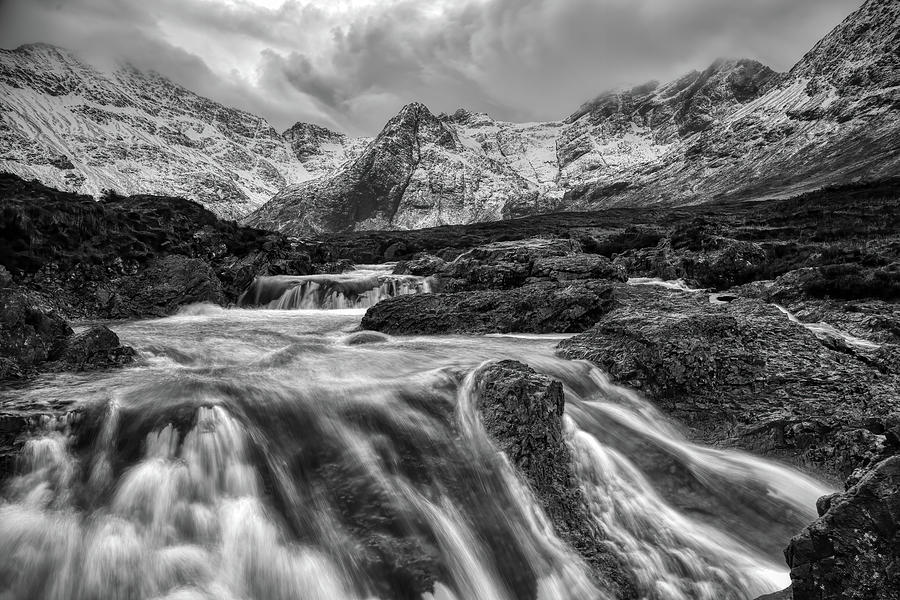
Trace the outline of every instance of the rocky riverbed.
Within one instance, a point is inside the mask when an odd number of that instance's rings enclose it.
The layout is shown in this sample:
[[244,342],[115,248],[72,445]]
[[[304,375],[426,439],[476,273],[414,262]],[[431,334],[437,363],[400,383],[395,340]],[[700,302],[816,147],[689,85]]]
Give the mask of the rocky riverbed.
[[[98,203],[5,175],[0,184],[4,244],[0,256],[0,376],[8,384],[46,371],[116,369],[133,361],[134,351],[118,341],[114,319],[164,317],[196,302],[232,305],[258,276],[339,272],[364,262],[396,261],[395,275],[424,278],[431,293],[401,295],[378,302],[362,318],[362,328],[397,335],[521,333],[570,333],[556,348],[560,357],[590,361],[617,382],[642,392],[658,409],[682,423],[693,440],[768,455],[844,485],[846,493],[821,500],[819,519],[797,535],[786,550],[795,598],[894,598],[900,586],[896,569],[900,436],[900,188],[897,181],[830,189],[796,198],[759,203],[709,205],[666,212],[641,209],[531,217],[508,222],[405,232],[366,232],[302,241],[221,221],[191,202],[172,198],[111,196]],[[485,414],[487,429],[541,498],[551,519],[566,521],[559,535],[597,569],[618,569],[596,551],[598,534],[579,526],[579,514],[562,458],[517,443],[507,400],[534,391],[542,436],[559,436],[552,421],[555,385],[521,366],[505,365],[484,373],[483,396],[500,398]],[[6,472],[26,433],[60,411],[51,405],[27,415],[4,412],[2,448]],[[617,583],[624,591],[632,584],[626,575]]]

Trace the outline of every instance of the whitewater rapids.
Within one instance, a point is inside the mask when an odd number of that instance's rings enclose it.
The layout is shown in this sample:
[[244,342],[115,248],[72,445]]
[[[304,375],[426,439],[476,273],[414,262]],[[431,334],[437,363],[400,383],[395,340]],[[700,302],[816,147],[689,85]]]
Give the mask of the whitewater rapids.
[[[797,471],[747,454],[694,445],[638,394],[614,385],[592,365],[555,358],[553,349],[560,336],[400,337],[355,333],[363,310],[228,310],[196,306],[173,318],[116,324],[121,339],[141,353],[138,366],[106,373],[46,375],[23,388],[0,391],[5,408],[66,404],[82,408],[81,435],[72,437],[69,420],[48,423],[45,431],[27,442],[17,475],[7,482],[0,511],[0,599],[294,599],[575,600],[610,597],[604,581],[592,576],[580,558],[556,537],[541,506],[479,427],[471,373],[486,360],[515,359],[564,382],[567,403],[565,425],[574,468],[595,522],[612,550],[632,572],[643,599],[750,599],[790,584],[780,551],[792,534],[815,517],[815,499],[833,490]],[[418,565],[435,576],[424,588],[405,574]]]

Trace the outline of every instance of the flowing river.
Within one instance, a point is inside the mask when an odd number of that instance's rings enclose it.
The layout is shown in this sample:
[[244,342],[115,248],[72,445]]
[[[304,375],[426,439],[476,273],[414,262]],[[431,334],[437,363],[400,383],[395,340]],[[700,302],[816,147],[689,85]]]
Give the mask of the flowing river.
[[[610,597],[603,582],[591,577],[582,559],[556,537],[539,504],[480,427],[473,398],[473,372],[486,361],[514,358],[565,383],[565,428],[575,471],[596,526],[636,579],[641,597],[660,600],[754,598],[790,584],[781,552],[789,537],[814,518],[816,498],[833,490],[797,471],[747,454],[692,444],[662,415],[636,393],[614,385],[590,364],[556,358],[553,349],[561,336],[392,337],[357,331],[363,309],[313,310],[230,309],[198,305],[170,318],[113,324],[122,341],[140,351],[138,366],[103,373],[46,375],[24,387],[0,392],[4,408],[67,404],[84,408],[79,418],[53,422],[27,443],[17,475],[7,482],[0,513],[0,599],[304,599],[577,600]],[[418,570],[437,574],[426,592],[413,580]]]

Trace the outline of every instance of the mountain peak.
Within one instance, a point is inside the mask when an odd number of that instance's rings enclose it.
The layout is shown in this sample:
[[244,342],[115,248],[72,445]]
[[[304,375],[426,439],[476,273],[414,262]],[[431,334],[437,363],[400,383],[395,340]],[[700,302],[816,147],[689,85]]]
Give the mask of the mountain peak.
[[421,102],[413,102],[404,106],[397,115],[390,120],[376,139],[385,141],[393,145],[411,146],[427,142],[433,143],[443,147],[452,148],[457,145],[456,135],[451,130]]
[[791,77],[804,77],[819,84],[832,85],[839,96],[856,95],[872,89],[883,89],[900,85],[900,3],[896,0],[867,0],[860,8],[849,16],[814,46],[790,71]]
[[666,84],[660,85],[655,80],[628,90],[605,92],[582,106],[565,121],[570,124],[588,115],[593,123],[614,119],[621,122],[619,128],[632,121],[660,131],[665,140],[675,135],[684,136],[705,130],[722,114],[757,97],[778,74],[759,62],[751,59],[731,59],[719,58],[702,71],[692,71]]
[[300,161],[304,163],[311,159],[322,156],[325,145],[342,146],[347,142],[347,136],[322,126],[304,122],[297,122],[290,128],[282,133],[282,137],[287,141],[293,153]]
[[418,116],[422,115],[426,116],[434,116],[429,109],[424,103],[418,101],[414,101],[403,106],[399,114],[402,115],[414,115]]
[[[178,86],[162,76],[117,64],[102,70],[70,51],[47,44],[29,44],[0,54],[0,138],[0,169],[23,177],[36,178],[52,187],[96,196],[106,188],[125,194],[148,193],[183,196],[200,202],[221,216],[240,217],[286,185],[311,176],[292,156],[285,141],[263,118],[216,103]],[[42,127],[35,135],[34,124]],[[19,118],[5,118],[10,113]]]

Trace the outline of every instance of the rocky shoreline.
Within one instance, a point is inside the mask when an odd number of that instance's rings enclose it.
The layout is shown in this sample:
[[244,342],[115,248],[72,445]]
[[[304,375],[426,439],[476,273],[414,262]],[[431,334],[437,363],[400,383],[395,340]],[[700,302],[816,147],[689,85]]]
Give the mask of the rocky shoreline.
[[[439,293],[426,297],[397,297],[368,309],[362,327],[395,334],[541,332],[580,332],[558,345],[560,356],[594,362],[618,382],[640,390],[660,408],[689,427],[694,438],[710,444],[737,447],[781,459],[835,481],[845,481],[846,493],[820,501],[820,519],[796,536],[785,551],[794,584],[786,596],[799,600],[831,598],[896,598],[900,592],[896,553],[900,516],[900,481],[895,464],[900,453],[900,248],[897,183],[880,186],[851,186],[753,206],[713,206],[701,217],[677,210],[648,224],[649,211],[634,210],[635,222],[627,225],[615,210],[583,219],[589,225],[550,227],[548,238],[528,237],[533,220],[524,219],[506,233],[517,241],[495,239],[486,225],[465,230],[484,243],[474,248],[429,245],[420,232],[392,235],[382,254],[402,258],[397,271],[431,276]],[[377,233],[365,237],[373,249]],[[410,249],[428,248],[406,257]]]
[[[368,309],[361,328],[397,335],[508,333],[574,333],[557,347],[560,356],[594,362],[619,383],[638,389],[660,409],[687,425],[693,438],[710,444],[742,448],[789,462],[845,485],[846,493],[820,502],[821,518],[795,537],[786,551],[795,598],[895,598],[900,476],[896,464],[900,442],[900,180],[835,188],[795,198],[758,203],[710,205],[664,212],[652,209],[617,209],[595,213],[547,215],[506,222],[403,232],[362,232],[303,242],[220,220],[194,203],[175,198],[110,196],[99,202],[4,175],[0,181],[4,247],[0,257],[0,379],[10,382],[44,371],[117,368],[135,357],[104,325],[75,332],[68,321],[164,317],[193,302],[232,304],[257,276],[322,272],[349,268],[355,263],[396,261],[395,274],[428,277],[435,293],[392,297]],[[577,502],[566,500],[564,461],[533,449],[524,463],[507,450],[568,542],[596,569],[616,569],[591,553],[593,534],[577,527]],[[543,400],[556,386],[521,365],[502,365],[485,374],[487,387],[540,388]],[[31,418],[3,413],[1,447],[5,473]],[[498,404],[481,407],[487,429],[501,448],[511,448],[503,408],[509,394],[503,393]],[[553,482],[529,475],[531,458],[547,459]]]

